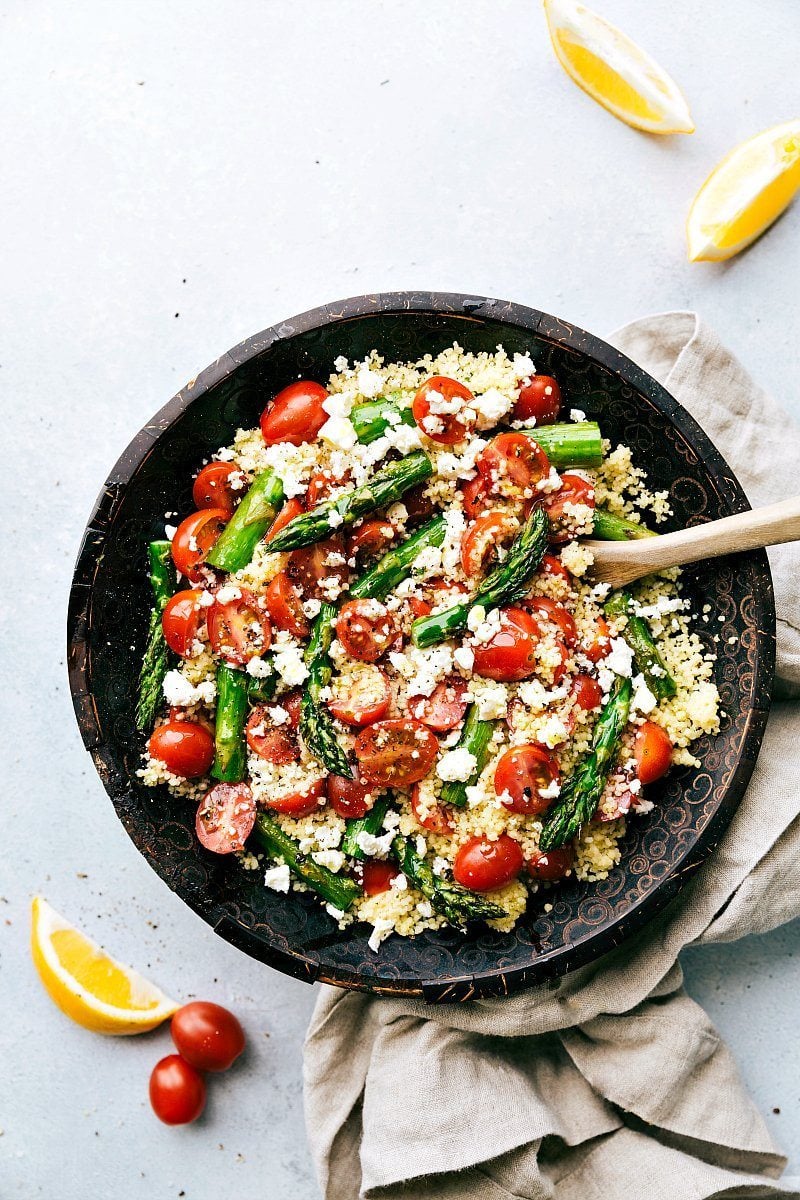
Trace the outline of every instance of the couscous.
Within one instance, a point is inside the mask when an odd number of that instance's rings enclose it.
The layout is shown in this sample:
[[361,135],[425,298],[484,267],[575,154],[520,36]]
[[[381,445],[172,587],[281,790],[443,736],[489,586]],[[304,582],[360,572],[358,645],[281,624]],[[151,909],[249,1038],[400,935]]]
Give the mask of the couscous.
[[587,537],[643,537],[669,515],[667,493],[653,493],[626,446],[611,446],[581,410],[562,410],[559,382],[537,371],[528,354],[470,353],[456,345],[414,363],[386,363],[375,351],[361,363],[338,358],[326,383],[297,380],[270,400],[257,428],[243,430],[198,472],[193,491],[196,510],[149,547],[156,604],[141,682],[139,724],[150,737],[139,777],[197,801],[196,835],[209,851],[234,855],[271,889],[316,891],[337,923],[367,922],[373,950],[385,936],[479,920],[506,932],[567,875],[591,885],[616,866],[627,818],[652,807],[646,788],[673,764],[695,764],[691,743],[720,726],[712,659],[697,636],[674,570],[615,595],[592,581]]

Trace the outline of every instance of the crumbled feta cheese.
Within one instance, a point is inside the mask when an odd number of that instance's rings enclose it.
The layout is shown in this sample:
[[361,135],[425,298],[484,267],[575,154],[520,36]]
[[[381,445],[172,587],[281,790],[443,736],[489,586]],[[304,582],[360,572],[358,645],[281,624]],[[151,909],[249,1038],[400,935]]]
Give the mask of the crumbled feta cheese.
[[515,353],[512,362],[512,366],[515,376],[519,380],[524,380],[530,378],[535,372],[535,366],[529,354],[523,354]]
[[475,772],[477,768],[477,758],[462,746],[445,753],[439,760],[436,767],[437,775],[444,781],[457,781],[466,782]]
[[492,720],[504,718],[507,713],[508,706],[509,690],[506,684],[474,676],[469,685],[469,697],[477,706],[479,720]]
[[440,856],[435,856],[431,868],[434,875],[441,877],[445,875],[450,870],[450,864],[448,860]]
[[476,395],[470,406],[475,413],[477,428],[481,430],[493,428],[511,409],[516,402],[493,386],[480,395]]
[[311,858],[317,864],[326,868],[332,872],[337,873],[341,870],[345,863],[345,856],[341,851],[334,849],[324,849],[312,853]]
[[177,531],[177,527],[169,524],[165,524],[165,533],[166,539],[171,542],[174,538]]
[[334,368],[337,373],[342,373],[348,370],[348,359],[340,354],[334,361]]
[[296,687],[302,684],[308,676],[309,672],[303,660],[303,649],[301,645],[291,640],[290,636],[283,631],[278,631],[273,647],[273,657],[275,669],[289,687]]
[[331,509],[328,514],[328,524],[330,528],[335,528],[343,524],[343,518],[339,512],[335,509]]
[[563,721],[557,715],[552,714],[544,721],[538,731],[537,736],[538,740],[544,745],[551,749],[565,741],[568,736],[568,731]]
[[474,663],[474,650],[470,647],[465,645],[456,649],[453,654],[453,658],[456,665],[463,670],[468,672],[472,670]]
[[197,703],[212,703],[216,694],[216,686],[213,680],[203,681],[195,686],[177,668],[166,672],[163,684],[163,693],[168,705],[176,707],[188,707]]
[[381,943],[392,931],[394,927],[394,922],[386,918],[379,918],[374,922],[372,932],[368,940],[368,946],[372,951],[377,953]]
[[572,408],[569,415],[572,422],[582,422],[586,421],[586,413],[580,409]]
[[556,799],[560,794],[561,788],[558,780],[554,778],[546,787],[537,789],[539,794],[543,799]]
[[611,639],[610,651],[603,660],[603,666],[608,670],[619,676],[630,678],[632,673],[633,652],[624,639],[617,637]]
[[289,866],[283,862],[270,867],[265,871],[264,878],[264,884],[273,890],[283,893],[288,893],[290,889],[291,874]]
[[246,672],[251,676],[255,678],[265,678],[272,674],[272,668],[270,663],[257,655],[248,661],[246,667]]
[[633,677],[633,693],[631,701],[631,710],[640,712],[644,714],[650,713],[657,705],[657,699],[650,689],[643,675],[638,674]]
[[359,848],[367,857],[385,859],[389,853],[392,840],[395,835],[393,830],[389,830],[384,835],[378,836],[371,834],[367,831],[360,831],[355,839]]
[[290,715],[286,708],[281,705],[276,705],[267,709],[267,712],[273,724],[279,726],[291,721]]
[[350,420],[345,417],[335,416],[328,419],[319,431],[319,438],[342,450],[350,450],[355,446],[358,440],[356,432]]
[[311,598],[304,601],[302,607],[306,617],[313,620],[319,613],[321,609],[321,601],[315,598]]
[[543,479],[537,482],[536,487],[538,491],[548,494],[555,492],[561,487],[561,477],[552,465],[549,474]]
[[371,399],[380,395],[383,389],[383,377],[380,373],[370,368],[366,363],[358,368],[356,383],[359,392],[367,398]]
[[241,590],[235,584],[227,583],[218,589],[216,596],[216,600],[223,605],[227,604],[241,597]]
[[416,835],[415,842],[415,848],[418,855],[423,858],[426,856],[428,847],[425,837],[421,835]]
[[394,876],[390,882],[390,888],[396,891],[403,891],[408,889],[408,881],[405,875],[400,872],[398,875]]

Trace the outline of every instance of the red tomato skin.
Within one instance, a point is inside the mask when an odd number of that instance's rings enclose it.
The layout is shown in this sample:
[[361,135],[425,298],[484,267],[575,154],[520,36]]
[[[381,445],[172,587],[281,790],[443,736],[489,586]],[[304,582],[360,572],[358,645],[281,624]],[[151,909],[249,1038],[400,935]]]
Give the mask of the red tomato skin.
[[388,549],[395,536],[395,529],[388,520],[380,519],[365,520],[365,522],[351,533],[349,541],[349,556],[353,557],[362,554],[366,557],[378,556]]
[[545,499],[542,506],[552,524],[548,536],[551,543],[560,543],[569,540],[573,535],[568,526],[563,528],[564,508],[567,503],[584,506],[595,509],[595,493],[594,484],[575,474],[565,473],[561,477],[561,487]]
[[[240,596],[225,603],[216,600],[208,610],[207,621],[209,637],[213,650],[232,665],[241,666],[268,650],[272,639],[269,617],[260,602],[252,593],[245,589],[240,589]],[[254,637],[252,625],[258,625],[261,636]]]
[[237,498],[243,496],[245,488],[236,492],[231,486],[230,481],[231,476],[239,474],[239,469],[230,463],[220,462],[211,462],[201,469],[193,485],[193,501],[197,509],[212,508],[225,509],[231,516],[236,506]]
[[443,732],[453,729],[463,720],[468,704],[468,682],[459,676],[453,675],[441,681],[429,696],[412,696],[408,698],[408,710],[412,717],[437,732]]
[[610,652],[610,629],[607,622],[603,616],[597,616],[597,631],[593,640],[583,647],[583,653],[592,663],[597,663]]
[[[246,723],[245,734],[248,747],[261,758],[277,765],[298,761],[300,754],[293,728],[290,723],[291,732],[282,725],[278,726],[273,723],[267,711],[268,706],[262,704],[254,708]],[[257,732],[263,725],[264,733]]]
[[242,850],[255,822],[256,805],[249,787],[243,783],[233,784],[219,783],[207,793],[198,806],[195,825],[198,839],[207,850],[220,854],[233,853]]
[[572,587],[572,577],[569,571],[555,555],[547,553],[542,558],[539,569],[542,574],[562,579]]
[[527,498],[538,482],[548,477],[551,469],[547,455],[533,439],[519,432],[509,432],[496,435],[481,452],[476,461],[476,467],[490,489],[496,491],[504,480],[513,485],[517,492]]
[[537,374],[521,387],[513,412],[514,419],[522,421],[534,418],[539,426],[553,423],[557,420],[561,406],[561,392],[557,381],[551,376]]
[[229,513],[223,508],[207,508],[189,515],[180,523],[172,540],[171,549],[173,560],[178,571],[192,582],[200,582],[203,577],[203,565],[205,558],[218,538],[229,518]]
[[200,1072],[178,1054],[171,1054],[161,1059],[154,1067],[149,1080],[149,1096],[152,1109],[159,1120],[168,1125],[180,1125],[192,1123],[203,1111],[206,1101],[206,1085]]
[[454,862],[453,875],[456,882],[474,891],[491,891],[501,887],[517,878],[524,864],[523,854],[519,843],[506,834],[502,834],[494,842],[482,837],[472,837],[458,849]]
[[539,795],[539,788],[545,788],[555,780],[560,782],[560,773],[553,757],[539,745],[529,744],[512,747],[503,754],[498,762],[494,777],[494,786],[497,797],[508,794],[511,801],[503,801],[504,806],[515,813],[534,816],[545,812],[554,801]]
[[539,628],[533,617],[522,608],[509,607],[501,610],[502,628],[489,643],[473,646],[474,658],[473,673],[480,676],[503,682],[515,682],[530,678],[537,670],[535,647],[539,639]]
[[576,705],[586,711],[592,711],[600,706],[602,699],[602,690],[598,682],[589,675],[581,674],[575,676],[572,686],[572,692],[574,696]]
[[391,647],[398,633],[396,622],[385,606],[378,600],[350,600],[342,606],[336,624],[337,636],[348,655],[361,662],[374,663]]
[[334,489],[344,486],[350,480],[349,471],[344,478],[335,477],[331,471],[321,471],[312,475],[309,481],[305,498],[306,507],[309,511],[328,498]]
[[303,609],[300,595],[286,572],[281,570],[270,582],[264,593],[264,602],[272,623],[277,628],[289,632],[299,639],[307,639],[310,634],[310,626]]
[[410,489],[402,497],[402,502],[407,512],[406,525],[412,525],[428,519],[434,513],[434,505],[427,493],[427,483],[423,482]]
[[[335,534],[324,541],[291,552],[287,572],[290,578],[300,590],[303,598],[326,599],[319,586],[320,580],[328,578],[336,578],[343,587],[350,576],[346,562],[346,546],[342,534]],[[332,565],[325,562],[332,553],[342,556],[342,562]]]
[[[331,699],[328,703],[329,710],[334,717],[351,726],[358,727],[369,725],[384,718],[390,706],[392,693],[388,677],[380,668],[375,667],[375,671],[379,673],[383,689],[371,698],[367,697],[360,699],[355,686],[353,691]],[[377,684],[377,675],[374,680]]]
[[[452,445],[464,440],[468,429],[473,422],[472,418],[459,419],[459,414],[430,414],[430,402],[427,394],[432,391],[438,392],[448,400],[457,397],[468,403],[474,399],[474,394],[464,385],[446,376],[433,376],[424,382],[416,394],[412,406],[412,414],[417,425],[425,436],[438,443],[446,445]],[[426,430],[424,422],[429,415],[437,415],[443,426],[442,431],[432,432]]]
[[291,522],[297,516],[305,511],[304,505],[298,498],[292,497],[285,502],[263,539],[264,544],[271,542],[277,534]]
[[466,531],[461,543],[460,554],[463,570],[468,577],[476,576],[484,572],[489,564],[497,560],[499,547],[513,537],[519,527],[517,520],[509,513],[498,511],[491,511],[475,520]]
[[570,843],[564,846],[552,849],[546,852],[538,851],[527,861],[526,868],[532,879],[545,881],[556,881],[562,879],[571,868],[574,861],[575,852],[573,845]]
[[292,793],[267,801],[267,806],[276,811],[288,815],[300,817],[317,811],[324,806],[324,799],[326,791],[326,782],[324,778],[317,781],[306,791]]
[[327,778],[327,798],[335,812],[344,819],[361,818],[372,808],[377,792],[374,786],[357,780],[332,775]]
[[[381,786],[407,786],[418,781],[428,774],[437,756],[439,745],[435,736],[422,722],[406,719],[380,721],[363,729],[356,739],[354,752],[359,764],[359,775],[362,780]],[[417,751],[417,757],[413,757],[412,751]]]
[[261,415],[261,432],[266,446],[286,442],[296,446],[313,441],[328,418],[322,406],[328,395],[325,387],[313,381],[300,380],[282,389]]
[[471,520],[477,519],[491,507],[491,499],[489,495],[489,485],[487,479],[479,473],[474,478],[462,485],[462,504],[466,517]]
[[390,889],[391,882],[399,873],[398,869],[390,862],[376,859],[369,859],[360,864],[360,872],[362,885],[365,895],[369,896],[383,893]]
[[429,808],[424,817],[420,815],[420,791],[419,786],[415,785],[411,794],[411,806],[414,817],[422,827],[432,832],[446,836],[452,834],[454,826],[451,815],[444,805],[438,804]]
[[573,617],[564,606],[547,597],[537,596],[528,596],[524,602],[524,606],[536,615],[558,627],[567,646],[574,647],[577,642],[577,628]]
[[197,778],[206,774],[210,769],[214,759],[214,739],[205,727],[195,722],[182,720],[166,722],[155,729],[149,740],[148,746],[150,756],[164,763],[170,773],[183,778]]
[[166,604],[162,613],[162,629],[166,643],[172,651],[182,657],[191,657],[200,621],[200,602],[201,592],[198,588],[175,593]]
[[219,1072],[227,1070],[242,1053],[245,1047],[245,1034],[236,1016],[226,1008],[211,1002],[193,1001],[179,1009],[171,1019],[171,1036],[180,1056],[193,1067],[200,1071]]
[[642,784],[650,784],[663,776],[670,768],[673,748],[669,738],[662,727],[647,720],[638,730],[634,743],[634,754],[636,759],[638,777]]

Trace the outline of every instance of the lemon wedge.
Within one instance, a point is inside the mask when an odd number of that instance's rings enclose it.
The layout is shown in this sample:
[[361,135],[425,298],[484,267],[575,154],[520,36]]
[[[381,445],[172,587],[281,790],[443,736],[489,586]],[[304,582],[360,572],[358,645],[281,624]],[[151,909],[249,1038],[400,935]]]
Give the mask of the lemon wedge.
[[551,40],[558,60],[575,83],[616,117],[634,128],[657,134],[692,133],[695,128],[686,101],[674,81],[656,62],[620,30],[595,13],[573,0],[543,0]]
[[151,1030],[173,1014],[179,1006],[132,969],[112,959],[99,946],[70,924],[40,896],[35,896],[32,903],[31,949],[34,962],[44,985],[56,1005],[69,1017],[87,1029],[106,1034],[133,1034]]
[[800,120],[793,120],[771,128],[738,145],[717,166],[705,182],[693,201],[687,221],[688,254],[690,261],[718,261],[728,259],[752,243],[782,214],[800,188]]

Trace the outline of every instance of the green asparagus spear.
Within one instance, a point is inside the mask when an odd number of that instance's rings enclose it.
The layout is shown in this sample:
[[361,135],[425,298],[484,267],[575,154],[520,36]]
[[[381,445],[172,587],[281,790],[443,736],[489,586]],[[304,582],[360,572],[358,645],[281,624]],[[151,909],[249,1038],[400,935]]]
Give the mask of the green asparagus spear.
[[676,693],[677,687],[655,642],[646,619],[634,613],[632,597],[624,590],[612,594],[604,604],[604,611],[612,618],[626,617],[627,621],[620,633],[633,652],[637,667],[644,677],[651,692],[660,700],[673,697]]
[[464,807],[466,803],[466,787],[475,785],[486,763],[495,722],[479,719],[477,705],[473,704],[468,707],[457,747],[465,749],[476,758],[476,769],[467,781],[447,781],[443,786],[440,797],[442,802],[457,807]]
[[329,649],[334,636],[334,624],[337,613],[335,605],[323,604],[315,621],[304,658],[309,674],[303,693],[301,707],[300,731],[306,746],[311,754],[331,773],[351,779],[353,773],[344,751],[338,741],[335,727],[326,706],[320,702],[320,691],[329,684],[332,674],[332,666],[329,655]]
[[547,546],[549,523],[547,516],[541,509],[534,509],[511,545],[506,559],[490,572],[472,599],[439,613],[417,619],[412,626],[412,641],[419,647],[428,647],[455,636],[465,628],[470,609],[477,605],[488,609],[513,603],[524,595],[530,580],[537,569]]
[[357,520],[399,499],[406,491],[429,478],[433,471],[432,463],[423,452],[417,451],[401,459],[391,462],[379,470],[365,483],[344,493],[337,498],[322,502],[309,513],[300,514],[287,524],[270,543],[270,548],[277,552],[299,548],[316,543],[328,537],[338,528],[350,526]]
[[210,565],[226,572],[238,571],[250,563],[256,546],[272,524],[283,501],[283,489],[281,480],[268,468],[255,478],[220,536],[205,559]]
[[602,508],[597,508],[594,513],[593,536],[599,540],[623,541],[658,536],[655,532],[643,525],[618,516]]
[[362,832],[376,836],[382,828],[384,818],[388,810],[391,800],[390,794],[385,794],[377,798],[372,808],[364,817],[347,821],[345,833],[340,847],[343,853],[351,857],[362,860],[367,857],[358,843],[358,837]]
[[409,575],[417,558],[422,550],[429,546],[440,546],[444,540],[446,525],[444,517],[437,517],[422,527],[401,544],[390,550],[350,588],[350,597],[360,599],[373,598],[382,599],[395,589],[399,583]]
[[540,848],[544,851],[560,846],[573,839],[585,823],[591,819],[600,800],[608,775],[618,751],[620,739],[628,720],[632,688],[630,679],[617,677],[596,724],[591,751],[566,782],[558,799],[547,816],[540,838]]
[[382,435],[390,425],[404,424],[414,426],[415,422],[411,408],[401,407],[392,398],[398,394],[394,393],[387,397],[383,397],[357,405],[350,414],[350,419],[355,429],[359,442],[363,444],[370,444]]
[[249,703],[248,696],[248,676],[226,664],[221,664],[217,671],[217,696],[215,738],[215,759],[212,768],[212,776],[221,781],[231,783],[239,782],[245,777],[247,758],[244,730]]
[[151,585],[154,597],[154,604],[151,614],[146,647],[139,678],[136,717],[136,726],[142,732],[149,732],[163,700],[162,685],[170,662],[170,653],[165,641],[162,626],[162,612],[177,587],[175,571],[171,556],[171,544],[167,541],[152,541],[148,548]]
[[418,854],[411,840],[398,835],[392,840],[392,854],[403,872],[413,884],[421,890],[434,908],[444,916],[454,926],[460,927],[472,920],[487,920],[504,916],[503,908],[477,893],[435,875],[427,860]]
[[247,676],[247,696],[251,704],[267,702],[274,698],[278,680],[277,672],[273,669],[270,674],[262,678]]
[[272,858],[279,859],[286,863],[292,872],[327,902],[340,911],[347,911],[362,894],[362,890],[351,877],[335,873],[316,863],[301,852],[298,843],[284,832],[280,825],[261,811],[256,817],[252,835]]

